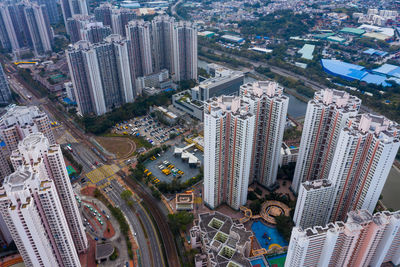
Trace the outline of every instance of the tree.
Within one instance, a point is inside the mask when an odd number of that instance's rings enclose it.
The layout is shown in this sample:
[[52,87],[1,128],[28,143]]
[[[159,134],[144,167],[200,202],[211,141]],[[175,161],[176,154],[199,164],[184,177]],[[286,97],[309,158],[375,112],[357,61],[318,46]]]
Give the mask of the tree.
[[247,198],[250,200],[257,200],[258,198],[256,194],[252,191],[249,191]]
[[121,192],[120,197],[121,195],[121,198],[127,202],[131,197],[132,196],[132,192],[129,190],[123,190],[125,191]]
[[161,200],[161,193],[156,189],[152,187],[151,188],[151,189],[153,197],[154,197],[159,200]]
[[252,211],[253,214],[259,214],[261,210],[262,205],[261,200],[255,200],[257,201],[253,201],[250,205],[251,206],[249,206]]
[[168,219],[171,229],[174,233],[179,233],[180,229],[182,231],[185,231],[188,226],[193,222],[194,217],[192,213],[185,211],[179,211],[179,212],[172,214],[168,214]]
[[276,217],[275,218],[276,222],[276,226],[279,233],[283,236],[286,241],[289,241],[294,224],[291,217],[283,215],[281,215]]

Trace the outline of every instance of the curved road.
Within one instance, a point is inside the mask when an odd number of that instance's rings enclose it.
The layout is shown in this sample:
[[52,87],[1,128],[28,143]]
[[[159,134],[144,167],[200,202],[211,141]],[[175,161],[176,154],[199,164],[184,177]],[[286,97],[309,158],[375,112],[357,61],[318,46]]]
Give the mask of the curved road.
[[[164,260],[163,251],[161,247],[161,241],[159,240],[157,231],[146,211],[136,202],[134,202],[135,213],[121,198],[120,193],[125,190],[115,179],[111,181],[113,188],[107,194],[120,208],[126,216],[134,229],[139,244],[140,256],[140,266],[153,267],[162,267],[167,266]],[[46,98],[41,98],[37,91],[28,84],[17,74],[10,74],[10,82],[13,89],[23,96],[25,96],[29,93],[32,97],[28,99],[23,98],[23,103],[36,105],[40,105],[45,108],[47,112],[58,118],[61,122],[81,144],[90,148],[92,147],[91,143],[87,140],[89,138],[82,131],[72,123],[68,117],[57,109],[51,101]],[[86,158],[79,158],[82,162],[86,161]],[[174,267],[178,265],[169,265]],[[87,162],[87,164],[91,164],[91,162]]]
[[[264,62],[258,62],[239,56],[222,51],[211,48],[205,46],[203,46],[208,48],[206,49],[212,50],[215,54],[220,55],[224,55],[229,56],[243,62],[249,63],[253,65],[253,67],[259,67],[259,66],[268,68],[273,72],[282,76],[287,77],[293,78],[297,80],[301,80],[305,85],[309,87],[315,91],[318,91],[327,88],[327,86],[311,80],[303,76],[288,70],[278,67],[270,65]],[[375,114],[377,113],[368,107],[364,105],[362,105],[359,111]],[[249,71],[252,72],[256,73],[257,72],[253,69]]]
[[133,180],[128,177],[125,177],[124,181],[134,190],[147,206],[156,223],[160,233],[165,250],[165,255],[167,255],[168,263],[169,267],[176,267],[180,266],[180,262],[178,254],[175,243],[175,238],[172,233],[169,227],[167,218],[163,212],[162,212],[157,204],[158,200],[157,200],[151,195],[140,185],[136,184]]
[[158,238],[157,233],[153,226],[152,222],[146,213],[139,204],[135,200],[133,208],[135,212],[121,199],[120,195],[125,189],[115,180],[110,180],[113,188],[106,193],[123,212],[127,217],[131,225],[134,229],[139,245],[140,255],[140,266],[150,266],[159,267],[165,266],[163,255]]
[[171,6],[171,11],[172,15],[178,17],[179,19],[183,19],[177,14],[176,9],[177,5],[183,2],[183,0],[178,0],[176,3]]

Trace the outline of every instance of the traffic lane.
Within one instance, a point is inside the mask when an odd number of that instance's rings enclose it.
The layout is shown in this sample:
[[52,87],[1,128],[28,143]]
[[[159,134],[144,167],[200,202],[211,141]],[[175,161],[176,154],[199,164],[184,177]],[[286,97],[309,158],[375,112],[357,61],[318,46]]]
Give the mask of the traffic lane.
[[137,218],[130,209],[126,209],[123,204],[120,198],[115,192],[111,191],[110,190],[107,194],[121,209],[128,219],[130,223],[134,229],[133,229],[137,234],[137,239],[139,243],[139,247],[141,258],[140,256],[142,266],[151,266],[151,258],[149,254],[147,243],[147,239],[145,238],[143,229],[141,229],[140,223],[139,223]]
[[74,149],[73,147],[73,152],[71,153],[76,161],[82,165],[83,169],[83,171],[87,173],[88,172],[92,171],[92,165],[86,161],[86,160],[81,157],[79,151],[78,152],[76,148]]
[[147,241],[142,230],[137,218],[130,209],[126,209],[126,208],[123,202],[118,194],[113,190],[107,192],[107,194],[121,209],[128,219],[133,228],[133,231],[135,231],[137,239],[139,243],[139,247],[141,255],[142,264],[145,264],[142,266],[151,266],[151,258],[149,254],[147,243]]
[[[139,232],[141,236],[142,246],[145,251],[146,249],[146,255],[148,255],[149,263],[153,266],[163,266],[158,264],[159,260],[159,255],[155,255],[154,251],[150,252],[147,242],[148,239],[151,247],[154,247],[154,235],[152,232],[151,226],[147,220],[146,216],[138,205],[134,201],[134,208],[136,212],[135,214],[131,208],[126,205],[125,201],[120,198],[120,195],[125,189],[121,186],[116,181],[113,183],[114,189],[114,193],[118,200],[118,204],[123,212],[125,213],[132,224],[137,225],[135,230],[140,229],[142,231],[136,231],[137,233]],[[142,222],[145,229],[142,229],[142,225],[139,221],[139,217]],[[145,238],[144,232],[145,230],[149,238]],[[150,263],[154,261],[155,265]]]
[[[135,200],[134,202],[134,207],[142,222],[143,223],[149,238],[150,243],[152,250],[152,258],[155,264],[155,266],[163,266],[162,261],[162,253],[160,250],[160,245],[157,238],[157,233],[153,230],[156,230],[151,226],[153,225],[151,220],[148,216],[146,212],[142,208]],[[119,195],[125,190],[117,181],[113,180],[112,179],[112,183]],[[123,207],[130,210],[130,208],[126,205],[124,201],[123,202],[121,207]]]

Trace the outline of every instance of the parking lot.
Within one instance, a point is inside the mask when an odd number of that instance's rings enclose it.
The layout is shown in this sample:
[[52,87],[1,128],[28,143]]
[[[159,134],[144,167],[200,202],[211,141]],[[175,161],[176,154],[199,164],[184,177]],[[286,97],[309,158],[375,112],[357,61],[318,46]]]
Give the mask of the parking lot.
[[128,135],[138,136],[142,136],[149,142],[154,145],[159,145],[164,143],[170,139],[170,134],[174,134],[178,135],[184,132],[186,130],[181,128],[173,126],[167,126],[157,121],[157,119],[147,115],[146,116],[138,117],[118,124],[114,126],[114,131],[119,134]]
[[[151,172],[151,175],[163,182],[171,182],[176,176],[182,183],[200,173],[198,167],[193,168],[189,166],[189,163],[184,161],[179,157],[174,157],[174,148],[170,148],[165,152],[160,154],[160,156],[152,160],[148,160],[145,164],[147,170],[146,174],[147,173]],[[192,152],[202,163],[203,161],[203,153],[200,151]],[[170,170],[166,174],[162,171],[166,169]],[[184,173],[182,174],[178,173],[178,170]],[[177,177],[180,176],[180,178]]]

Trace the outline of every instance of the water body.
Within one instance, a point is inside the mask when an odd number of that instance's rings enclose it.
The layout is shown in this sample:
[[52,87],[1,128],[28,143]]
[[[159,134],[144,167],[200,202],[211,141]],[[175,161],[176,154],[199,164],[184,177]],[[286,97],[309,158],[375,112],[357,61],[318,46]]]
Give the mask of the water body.
[[305,116],[307,107],[307,103],[302,101],[294,96],[289,94],[288,93],[289,99],[288,113],[291,117],[296,118],[304,117]]
[[397,168],[392,167],[384,187],[382,192],[384,205],[395,210],[400,210],[400,196],[399,192],[400,186],[400,172]]
[[[300,100],[294,96],[289,94],[287,94],[289,97],[289,102],[288,113],[291,117],[296,118],[304,117],[306,112],[307,107],[307,103]],[[202,60],[198,60],[198,67],[205,69],[208,63],[207,62]],[[248,83],[256,81],[254,78],[246,75],[244,79],[244,83]]]

